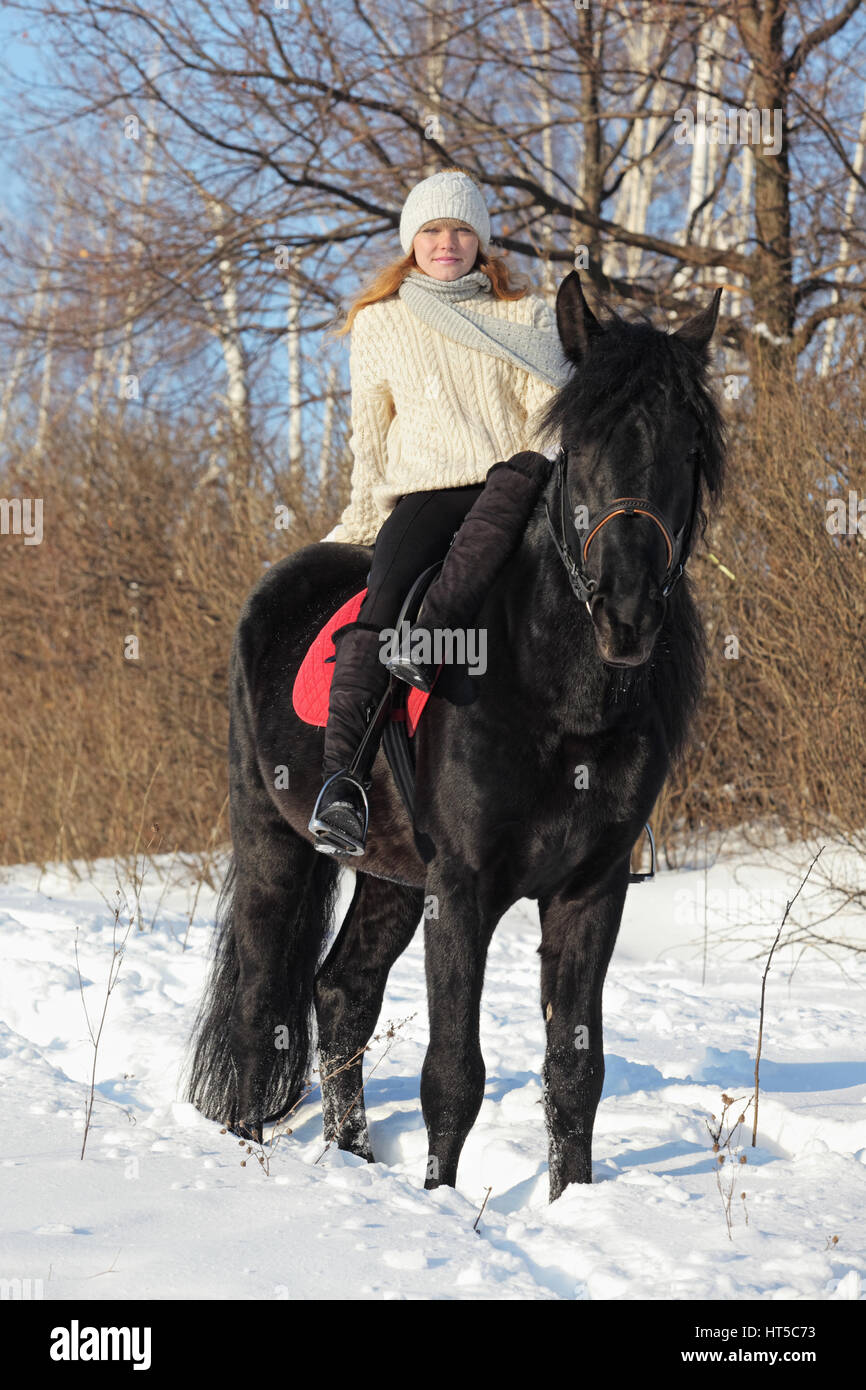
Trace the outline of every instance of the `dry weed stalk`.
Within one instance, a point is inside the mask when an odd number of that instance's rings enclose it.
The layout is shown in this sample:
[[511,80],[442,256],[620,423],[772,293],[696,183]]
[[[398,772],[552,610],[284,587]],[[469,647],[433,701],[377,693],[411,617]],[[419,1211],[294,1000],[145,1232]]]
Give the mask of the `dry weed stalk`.
[[[713,1152],[716,1156],[715,1173],[719,1193],[723,1204],[729,1240],[732,1240],[732,1203],[734,1190],[739,1184],[737,1168],[747,1162],[746,1154],[737,1154],[737,1134],[741,1125],[745,1123],[746,1112],[755,1099],[754,1095],[742,1106],[743,1098],[732,1098],[723,1093],[721,1117],[712,1116],[713,1123],[706,1122],[713,1145]],[[740,1195],[747,1227],[749,1223],[745,1191],[741,1191]],[[739,1115],[733,1124],[728,1115],[732,1110]],[[724,1170],[725,1182],[721,1179]]]
[[766,987],[767,979],[773,957],[791,908],[805,885],[817,860],[824,849],[823,845],[815,855],[793,898],[787,902],[783,916],[768,955],[762,978],[759,1019],[759,1026],[755,1065],[754,1089],[754,1109],[752,1139],[752,1147],[756,1146],[757,1136],[759,1097],[759,1071],[762,1049]]
[[[139,846],[142,832],[145,807],[143,806],[138,835],[136,839],[131,877],[134,906],[130,909],[128,900],[120,884],[116,890],[113,908],[112,953],[99,1023],[94,1034],[85,999],[78,952],[79,927],[76,923],[74,950],[80,992],[93,1052],[89,1090],[85,1108],[85,1125],[80,1159],[84,1157],[95,1100],[95,1079],[99,1045],[106,1020],[109,1000],[118,980],[121,963],[130,932],[137,921],[139,931],[143,931],[141,912],[141,893],[146,872],[150,864],[150,855],[155,839],[160,833],[156,823],[151,826],[149,840],[141,852],[141,868],[138,863]],[[122,940],[118,946],[121,910],[125,907],[128,914],[128,920]]]
[[122,900],[121,889],[117,889],[114,911],[112,938],[112,956],[100,1018],[95,1034],[93,1029],[84,996],[83,982],[78,954],[79,927],[76,923],[74,952],[80,992],[89,1034],[93,1048],[93,1054],[89,1090],[85,1108],[85,1124],[80,1157],[83,1161],[91,1122],[95,1096],[95,1078],[99,1045],[106,1020],[109,1000],[116,985],[125,948],[134,920],[134,913],[130,912],[123,938],[118,946]]

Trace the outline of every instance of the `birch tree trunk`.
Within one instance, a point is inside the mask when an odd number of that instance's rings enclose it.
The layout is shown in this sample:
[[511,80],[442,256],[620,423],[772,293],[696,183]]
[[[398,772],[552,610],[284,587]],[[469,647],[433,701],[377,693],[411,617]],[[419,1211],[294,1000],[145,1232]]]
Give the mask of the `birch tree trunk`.
[[331,473],[331,452],[333,445],[335,406],[335,394],[337,387],[337,368],[333,364],[328,371],[321,446],[318,471],[319,501],[324,504],[327,500],[327,494]]
[[[656,160],[651,153],[664,125],[663,116],[651,115],[643,118],[636,114],[626,143],[626,152],[630,165],[622,180],[615,204],[614,221],[634,232],[645,233],[656,172]],[[626,12],[623,16],[626,48],[636,71],[649,73],[653,71],[654,45],[650,26],[640,18],[633,20]],[[621,248],[618,262],[628,279],[634,281],[640,276],[643,254],[642,247],[629,246]],[[636,113],[644,106],[650,107],[664,88],[650,76],[645,79],[635,92],[634,101]]]
[[[153,178],[155,137],[150,123],[144,130],[144,141],[142,153],[142,169],[139,192],[139,201],[136,219],[136,244],[132,259],[130,288],[126,303],[123,335],[116,375],[121,379],[129,378],[132,371],[132,349],[139,293],[139,282],[146,241],[147,209],[150,185]],[[122,392],[120,396],[121,410],[125,407],[126,397]]]
[[52,298],[46,329],[42,374],[37,422],[33,453],[35,461],[40,461],[44,456],[49,424],[54,346],[54,334],[59,296],[56,290]]
[[[0,446],[4,442],[8,426],[11,405],[21,380],[26,359],[33,350],[38,335],[51,274],[51,264],[56,240],[62,235],[62,226],[46,245],[46,262],[39,274],[32,311],[21,331],[21,341],[14,355],[11,366],[5,381],[0,407]],[[56,313],[56,302],[49,311],[49,337]]]
[[301,386],[300,334],[299,330],[300,316],[300,291],[297,274],[300,261],[298,250],[293,250],[290,257],[291,263],[289,274],[289,301],[287,317],[288,388],[289,433],[288,440],[288,463],[290,483],[294,485],[300,480],[302,469]]
[[[732,226],[732,240],[737,249],[745,251],[750,235],[754,181],[754,154],[750,145],[746,144],[740,149],[739,162],[740,186],[737,199],[737,209]],[[740,317],[747,288],[746,276],[740,272],[728,272],[739,293],[731,294],[728,312],[731,317]]]
[[221,292],[221,311],[215,315],[217,335],[219,339],[227,378],[225,400],[228,416],[230,447],[229,479],[230,490],[234,496],[250,488],[252,481],[252,464],[248,365],[242,338],[237,278],[230,252],[229,238],[226,233],[228,218],[224,204],[202,190],[213,230],[214,241],[219,257],[217,265]]
[[115,203],[113,199],[109,203],[109,213],[98,292],[94,344],[90,381],[91,387],[91,405],[89,425],[92,447],[96,447],[102,419],[102,395],[105,383],[107,360],[105,349],[105,339],[108,297],[108,288],[115,233],[113,214]]
[[[866,145],[866,89],[864,89],[864,102],[856,146],[852,162],[852,171],[847,188],[843,218],[843,234],[840,238],[837,266],[834,277],[840,286],[847,279],[849,270],[848,260],[851,250],[851,244],[845,232],[853,228],[853,219],[861,183]],[[837,335],[838,319],[829,319],[826,326],[819,367],[819,375],[827,376],[832,363],[835,340]],[[840,294],[837,288],[833,293],[833,302],[838,302]]]
[[[546,55],[550,53],[551,33],[549,12],[545,7],[541,11],[541,50],[540,54],[533,46],[525,12],[518,7],[516,14],[522,33],[526,52],[531,55],[531,66],[541,74],[540,88],[537,103],[541,127],[541,144],[542,168],[540,180],[546,192],[552,196],[554,191],[552,116],[548,85],[542,76],[546,71]],[[552,218],[544,218],[541,227],[541,251],[543,270],[542,294],[551,299],[556,295],[556,276],[551,257],[554,242]]]
[[[709,131],[704,119],[718,104],[717,94],[720,86],[721,64],[719,54],[723,52],[728,24],[724,18],[714,17],[702,25],[698,33],[695,81],[695,109],[694,132],[689,177],[689,189],[683,239],[697,245],[713,244],[714,211],[710,199],[718,168],[719,146],[708,139]],[[696,283],[703,283],[714,274],[712,267],[700,267],[694,270],[681,270],[673,277],[672,286],[677,289]]]

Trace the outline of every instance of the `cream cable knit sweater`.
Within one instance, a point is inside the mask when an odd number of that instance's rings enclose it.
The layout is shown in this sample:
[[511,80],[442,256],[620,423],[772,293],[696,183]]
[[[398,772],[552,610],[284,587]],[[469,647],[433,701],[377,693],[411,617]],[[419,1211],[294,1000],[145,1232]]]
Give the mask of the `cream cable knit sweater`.
[[[397,296],[366,306],[356,315],[351,332],[350,365],[353,467],[350,500],[338,523],[324,540],[373,545],[379,530],[401,496],[417,491],[483,483],[491,466],[527,448],[554,456],[556,444],[541,437],[531,418],[557,391],[537,375],[487,353],[470,351],[420,321]],[[491,297],[472,301],[472,307],[516,323],[526,323],[556,334],[555,314],[542,298],[528,294],[518,301],[505,301]]]

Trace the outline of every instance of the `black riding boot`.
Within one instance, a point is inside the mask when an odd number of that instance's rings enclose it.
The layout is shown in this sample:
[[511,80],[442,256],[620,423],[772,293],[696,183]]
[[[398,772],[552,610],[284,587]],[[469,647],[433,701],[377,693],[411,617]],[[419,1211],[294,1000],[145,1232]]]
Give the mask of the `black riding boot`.
[[[443,629],[465,626],[477,613],[494,579],[518,545],[552,468],[552,463],[544,455],[524,450],[509,460],[496,463],[488,472],[484,488],[455,534],[440,572],[424,596],[418,619],[419,626],[411,631]],[[411,660],[410,652],[412,635],[410,631],[409,642],[400,655],[387,662],[387,670],[404,681],[426,691],[431,690],[438,666]]]
[[380,660],[380,628],[364,623],[351,623],[339,628],[333,635],[336,651],[336,659],[330,692],[323,761],[324,786],[319,794],[308,828],[318,836],[317,849],[331,853],[339,851],[356,856],[364,853],[368,817],[367,792],[371,785],[370,772],[380,737],[374,730],[355,769],[349,770],[375,711],[389,683],[389,673]]

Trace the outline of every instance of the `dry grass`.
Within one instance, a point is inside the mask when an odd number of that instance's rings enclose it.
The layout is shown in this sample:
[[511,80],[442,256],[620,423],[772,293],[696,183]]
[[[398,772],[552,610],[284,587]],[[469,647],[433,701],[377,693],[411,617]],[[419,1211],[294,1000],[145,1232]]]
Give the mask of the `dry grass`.
[[[129,855],[145,817],[158,825],[162,851],[202,851],[225,837],[227,664],[231,635],[242,602],[265,563],[326,533],[340,509],[335,495],[326,515],[276,478],[230,496],[221,482],[203,484],[210,446],[205,431],[178,439],[103,430],[97,449],[70,433],[54,439],[49,462],[36,467],[24,452],[3,477],[4,495],[44,498],[44,541],[32,547],[9,535],[0,540],[0,713],[8,751],[0,766],[0,863]],[[664,863],[680,864],[705,833],[761,820],[783,826],[791,837],[828,830],[852,836],[865,851],[866,538],[828,535],[825,497],[865,488],[866,428],[856,400],[828,383],[806,382],[794,393],[761,392],[759,409],[739,401],[734,409],[728,501],[691,566],[710,639],[707,690],[688,760],[661,796],[652,820]],[[275,505],[292,505],[298,517],[291,534],[274,526]],[[123,646],[130,635],[139,639],[138,660],[126,659]],[[709,550],[735,574],[733,583],[706,555]],[[737,659],[724,656],[731,635],[740,643]],[[827,494],[814,481],[832,476]]]
[[[44,539],[41,545],[24,546],[21,537],[4,537],[0,550],[0,715],[12,753],[0,764],[0,863],[129,855],[144,816],[158,826],[162,851],[208,848],[226,796],[227,666],[232,632],[244,598],[266,564],[287,553],[286,531],[274,529],[275,503],[289,501],[278,486],[252,489],[233,504],[220,483],[196,486],[207,452],[181,451],[169,440],[104,439],[98,457],[69,437],[58,441],[53,457],[63,463],[24,467],[5,481],[6,495],[44,498]],[[320,538],[327,521],[304,513],[303,499],[292,499],[299,518],[294,544]],[[138,641],[138,659],[128,659],[131,636]]]
[[[831,536],[827,527],[827,497],[866,496],[866,426],[857,401],[848,401],[832,382],[804,381],[794,393],[762,392],[759,410],[745,404],[732,413],[728,499],[691,566],[710,641],[706,691],[686,765],[665,790],[653,820],[675,863],[703,824],[718,830],[754,822],[782,826],[792,838],[829,830],[862,838],[866,830],[866,722],[863,717],[866,682],[866,535]],[[735,576],[733,583],[707,555],[714,554]],[[740,655],[725,656],[736,637]]]

